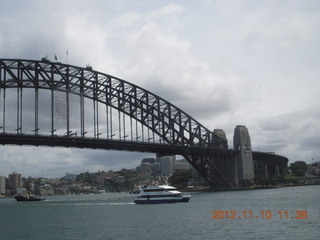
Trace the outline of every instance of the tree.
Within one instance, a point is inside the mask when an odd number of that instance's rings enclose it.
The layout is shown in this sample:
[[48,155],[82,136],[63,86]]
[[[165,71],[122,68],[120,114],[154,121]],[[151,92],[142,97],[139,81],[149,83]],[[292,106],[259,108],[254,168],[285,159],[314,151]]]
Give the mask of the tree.
[[187,184],[188,182],[192,177],[191,171],[187,170],[179,170],[175,172],[169,179],[170,184],[174,185]]
[[304,176],[304,175],[306,172],[308,167],[307,166],[306,162],[302,161],[297,161],[295,162],[290,164],[290,168],[293,174],[297,176]]

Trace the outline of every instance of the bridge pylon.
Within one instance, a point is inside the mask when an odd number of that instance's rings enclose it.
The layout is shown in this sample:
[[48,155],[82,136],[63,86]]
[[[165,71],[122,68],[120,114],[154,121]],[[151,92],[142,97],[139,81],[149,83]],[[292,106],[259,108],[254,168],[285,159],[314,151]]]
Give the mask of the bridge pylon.
[[239,180],[248,180],[252,181],[254,178],[254,168],[252,152],[251,143],[250,137],[248,129],[244,126],[240,125],[237,125],[234,131],[234,137],[233,139],[234,149],[237,153],[234,160],[235,162],[234,167],[235,165],[234,172],[235,176],[234,177],[234,184],[239,185]]

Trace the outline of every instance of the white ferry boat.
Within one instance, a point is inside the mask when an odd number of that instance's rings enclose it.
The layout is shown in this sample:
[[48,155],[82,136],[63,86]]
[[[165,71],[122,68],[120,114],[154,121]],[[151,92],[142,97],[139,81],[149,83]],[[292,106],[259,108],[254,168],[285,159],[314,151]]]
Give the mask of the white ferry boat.
[[179,191],[177,191],[175,187],[170,186],[166,185],[159,185],[157,186],[149,186],[140,188],[140,192],[137,198],[134,202],[137,204],[142,204],[163,203],[170,203],[183,202],[187,202],[191,199],[191,195],[184,195]]

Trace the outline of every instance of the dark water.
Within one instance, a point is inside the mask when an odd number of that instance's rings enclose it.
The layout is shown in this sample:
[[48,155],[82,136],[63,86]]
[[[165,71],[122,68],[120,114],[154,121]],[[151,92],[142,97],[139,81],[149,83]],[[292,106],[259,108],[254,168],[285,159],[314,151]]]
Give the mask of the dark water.
[[[309,239],[320,239],[320,186],[308,186],[261,190],[200,193],[193,193],[190,203],[161,204],[157,205],[133,205],[134,196],[127,194],[118,194],[75,196],[59,196],[49,197],[43,202],[31,202],[27,203],[17,202],[13,199],[0,199],[0,239],[91,239],[191,239]],[[236,214],[233,219],[228,219],[220,214],[220,219],[211,219],[214,215],[213,211],[229,211]],[[244,211],[248,211],[244,220]],[[283,211],[281,220],[279,211]]]

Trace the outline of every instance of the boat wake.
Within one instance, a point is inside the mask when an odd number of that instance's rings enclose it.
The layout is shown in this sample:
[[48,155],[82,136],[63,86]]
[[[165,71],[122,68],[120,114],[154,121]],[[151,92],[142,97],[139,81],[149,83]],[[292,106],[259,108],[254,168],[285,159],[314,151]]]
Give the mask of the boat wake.
[[98,203],[96,202],[77,202],[69,202],[55,201],[49,200],[44,202],[46,202],[46,203],[42,205],[53,206],[99,206],[116,205],[135,205],[134,203],[130,202],[121,202],[117,203],[103,202]]

